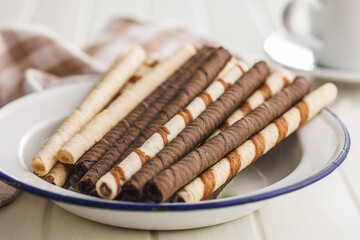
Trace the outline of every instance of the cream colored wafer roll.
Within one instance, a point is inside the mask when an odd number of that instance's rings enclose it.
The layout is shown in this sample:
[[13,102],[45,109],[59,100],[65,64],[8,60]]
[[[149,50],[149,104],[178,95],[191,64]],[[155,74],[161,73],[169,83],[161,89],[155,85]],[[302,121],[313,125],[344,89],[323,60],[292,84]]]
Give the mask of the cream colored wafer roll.
[[131,76],[129,80],[119,92],[119,95],[132,87],[132,85],[133,85],[140,80],[147,74],[151,71],[159,64],[165,60],[158,54],[160,53],[151,53],[147,56],[146,60],[142,66]]
[[[244,63],[240,62],[229,61],[211,84],[198,96],[182,110],[170,120],[155,133],[139,148],[138,148],[116,166],[121,171],[124,173],[121,179],[114,179],[115,177],[110,171],[102,177],[97,183],[97,192],[101,197],[100,185],[105,182],[109,182],[109,186],[113,188],[111,199],[115,198],[121,190],[121,186],[134,174],[140,169],[145,162],[144,159],[150,159],[156,155],[165,145],[176,137],[190,122],[196,118],[206,109],[208,105],[217,100],[225,91],[231,85],[243,74],[245,66]],[[119,185],[116,184],[117,181]]]
[[221,132],[226,130],[230,126],[234,124],[237,121],[246,116],[249,112],[253,110],[282,89],[289,85],[294,79],[293,74],[289,71],[284,69],[280,69],[273,72],[266,80],[263,85],[250,96],[244,103],[240,108],[233,112],[223,124],[216,130],[214,132],[207,140],[208,140],[217,135]]
[[132,87],[125,91],[105,109],[97,115],[65,144],[61,148],[58,152],[57,155],[58,160],[64,163],[75,163],[82,155],[86,151],[94,145],[98,141],[113,127],[154,90],[173,73],[196,52],[195,48],[190,44],[186,44],[181,47],[171,56],[158,65],[151,71],[146,74],[142,79],[135,83]]
[[106,72],[102,78],[94,87],[82,102],[77,109],[75,109],[59,127],[52,136],[45,141],[39,151],[32,160],[31,164],[34,171],[38,176],[43,176],[50,171],[57,161],[56,156],[59,149],[77,132],[110,102],[113,97],[117,94],[120,89],[133,74],[141,65],[144,61],[146,56],[145,51],[140,47],[135,47],[126,54],[115,61],[111,68]]
[[304,123],[312,118],[325,106],[333,101],[337,95],[337,89],[335,85],[331,83],[326,83],[311,93],[306,96],[297,104],[285,113],[279,118],[275,120],[260,132],[252,137],[240,146],[200,175],[178,192],[174,201],[195,202],[203,200],[211,193],[218,189],[222,185],[236,174],[252,163],[259,157],[267,152],[281,141],[292,133]]
[[57,186],[62,187],[66,182],[69,177],[70,177],[71,171],[72,166],[66,165],[60,162],[57,162],[54,166],[49,172],[49,173],[44,176],[44,180],[48,182]]

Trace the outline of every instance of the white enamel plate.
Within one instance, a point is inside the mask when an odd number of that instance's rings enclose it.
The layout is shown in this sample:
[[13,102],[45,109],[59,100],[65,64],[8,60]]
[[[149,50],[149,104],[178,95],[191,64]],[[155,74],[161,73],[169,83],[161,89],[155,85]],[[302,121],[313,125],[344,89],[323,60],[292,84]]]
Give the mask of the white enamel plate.
[[350,139],[346,128],[337,117],[328,110],[323,111],[294,134],[289,137],[271,151],[242,172],[225,188],[220,199],[206,201],[194,204],[176,203],[155,204],[151,203],[139,203],[119,201],[110,201],[92,197],[54,186],[42,180],[33,174],[30,164],[32,158],[40,148],[43,141],[52,134],[61,121],[77,106],[92,86],[90,83],[78,83],[69,85],[58,87],[23,97],[3,107],[0,111],[0,177],[12,185],[30,193],[53,200],[57,204],[70,212],[91,220],[112,225],[130,228],[163,230],[197,228],[226,222],[243,216],[261,207],[265,200],[302,188],[326,176],[342,163],[346,156],[350,146]]

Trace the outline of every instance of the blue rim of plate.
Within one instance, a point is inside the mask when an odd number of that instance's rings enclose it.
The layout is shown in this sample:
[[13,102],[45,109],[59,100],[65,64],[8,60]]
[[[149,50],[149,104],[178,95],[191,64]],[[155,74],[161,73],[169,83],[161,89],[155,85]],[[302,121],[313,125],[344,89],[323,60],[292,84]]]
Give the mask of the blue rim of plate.
[[227,199],[225,198],[220,201],[206,201],[198,203],[142,203],[119,201],[102,200],[92,199],[86,199],[69,196],[47,191],[21,182],[1,172],[0,173],[0,179],[5,180],[8,184],[32,194],[45,198],[61,202],[83,206],[90,207],[119,210],[138,211],[187,211],[213,209],[234,206],[264,200],[288,193],[305,187],[325,177],[335,170],[346,158],[350,147],[350,136],[346,127],[340,119],[332,112],[329,109],[325,108],[338,122],[342,128],[345,139],[344,145],[340,153],[333,162],[316,174],[294,184],[271,191],[244,197]]

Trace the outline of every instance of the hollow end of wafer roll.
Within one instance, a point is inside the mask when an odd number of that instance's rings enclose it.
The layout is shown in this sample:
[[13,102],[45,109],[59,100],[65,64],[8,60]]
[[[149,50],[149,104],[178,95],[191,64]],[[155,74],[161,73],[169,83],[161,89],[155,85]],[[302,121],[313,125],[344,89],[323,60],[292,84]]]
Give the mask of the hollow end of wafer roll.
[[59,161],[66,164],[73,164],[74,162],[74,158],[72,154],[66,150],[62,149],[60,150],[59,150],[56,156]]
[[158,202],[157,203],[164,201],[162,193],[158,188],[154,182],[153,181],[149,181],[145,186],[145,192],[148,197],[154,202]]
[[56,185],[55,182],[55,178],[53,176],[49,175],[44,177],[43,176],[43,180],[44,180],[49,183],[55,185]]
[[43,176],[47,174],[48,170],[47,172],[44,161],[40,158],[42,157],[36,156],[38,157],[34,157],[31,162],[31,165],[35,174],[39,176]]
[[91,192],[95,187],[95,186],[90,179],[80,179],[82,180],[78,182],[78,188],[80,192],[86,194],[90,194]]
[[112,191],[111,190],[107,185],[108,184],[102,183],[99,187],[99,191],[101,194],[99,195],[103,198],[107,199],[111,199],[111,195]]
[[122,191],[126,197],[133,201],[142,201],[144,196],[143,192],[141,190],[136,181],[134,181],[133,184],[127,184],[125,183],[122,188]]

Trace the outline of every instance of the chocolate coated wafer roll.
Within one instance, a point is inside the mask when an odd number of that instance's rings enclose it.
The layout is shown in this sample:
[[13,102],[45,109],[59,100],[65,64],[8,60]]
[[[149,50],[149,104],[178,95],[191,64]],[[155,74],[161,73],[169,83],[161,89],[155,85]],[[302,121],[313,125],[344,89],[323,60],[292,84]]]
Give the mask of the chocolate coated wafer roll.
[[[211,82],[215,79],[215,78],[228,62],[231,57],[230,53],[226,49],[219,47],[208,59],[195,73],[174,98],[151,122],[144,130],[136,141],[135,140],[132,146],[139,147],[156,131],[186,105],[195,97]],[[108,174],[109,179],[113,184],[113,190],[111,196],[107,196],[113,200],[116,196],[120,187],[119,177],[123,176],[118,174],[116,165]],[[102,195],[97,189],[99,196],[104,196],[108,194]],[[102,177],[106,180],[106,174]],[[103,190],[108,193],[107,189]]]
[[[189,75],[192,72],[212,53],[214,49],[208,47],[204,47],[169,78],[165,83],[161,85],[130,113],[126,118],[122,120],[112,129],[98,142],[88,151],[81,157],[75,165],[75,172],[79,177],[83,177],[88,170],[93,166],[116,141],[118,141],[122,134],[134,123],[136,119],[148,109],[159,97],[163,95],[165,90],[170,87],[172,88],[168,90],[167,95],[175,90],[181,86]],[[152,63],[151,66],[155,66]]]
[[[175,83],[162,95],[158,101],[154,103],[152,107],[147,110],[134,125],[127,131],[125,135],[121,137],[113,147],[109,149],[107,153],[103,156],[99,162],[93,166],[85,176],[80,180],[79,185],[79,190],[84,193],[86,193],[94,187],[99,178],[103,176],[107,171],[109,171],[124,153],[127,149],[139,135],[142,130],[148,130],[147,124],[163,109],[166,104],[170,105],[173,100],[168,104],[168,103],[175,95],[175,100],[179,94],[175,94],[180,86],[185,84],[183,87],[185,90],[189,83],[185,83],[187,79],[191,76],[190,83],[191,83],[192,76],[197,72],[196,68],[201,66],[201,63],[199,61],[198,65],[193,64],[191,67],[192,71],[188,71],[182,74],[182,79],[180,79]],[[214,58],[215,51],[213,51],[208,58],[203,64],[208,66],[207,68],[214,67],[207,63]],[[220,62],[221,66],[227,62],[223,57],[223,62]],[[119,160],[121,160],[126,157],[124,157]]]
[[335,85],[328,83],[323,85],[311,93],[304,97],[304,99],[285,113],[279,118],[275,120],[260,132],[252,137],[221,160],[215,164],[179,191],[173,199],[177,202],[197,202],[206,198],[217,191],[221,186],[228,183],[236,174],[255,161],[259,157],[267,152],[292,133],[304,123],[312,118],[325,106],[331,102],[336,98],[337,92]]
[[220,125],[254,90],[262,84],[270,73],[270,69],[265,62],[260,62],[256,64],[247,72],[216,101],[209,106],[199,117],[192,122],[171,142],[166,146],[152,159],[137,172],[125,187],[126,193],[131,197],[139,201],[143,196],[143,188],[148,180],[149,180],[164,169],[168,167],[194,148],[200,143]]
[[[164,170],[151,180],[148,183],[145,190],[151,200],[158,202],[162,202],[169,198],[173,193],[193,179],[203,171],[222,158],[226,154],[245,142],[248,138],[266,126],[266,125],[285,111],[310,91],[310,84],[304,77],[297,77],[294,82],[254,110],[250,114],[238,121],[223,132],[206,142],[201,146],[194,150],[177,162],[168,168]],[[182,149],[188,147],[184,144],[178,146]],[[187,142],[193,141],[190,137]]]

